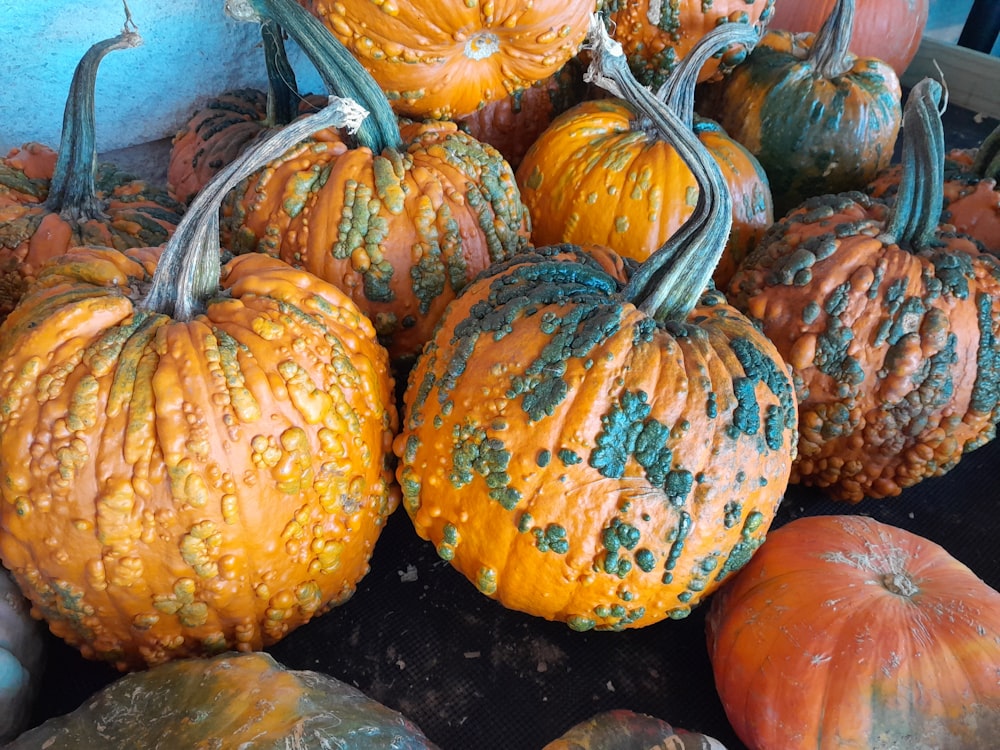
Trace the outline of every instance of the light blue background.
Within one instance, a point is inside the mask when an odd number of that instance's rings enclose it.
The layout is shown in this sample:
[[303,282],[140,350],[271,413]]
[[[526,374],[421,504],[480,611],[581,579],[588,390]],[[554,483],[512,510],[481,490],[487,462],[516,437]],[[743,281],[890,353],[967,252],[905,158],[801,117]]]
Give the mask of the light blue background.
[[[226,90],[243,86],[267,87],[258,24],[233,21],[224,13],[224,0],[129,0],[129,9],[145,44],[138,48],[111,52],[105,57],[98,72],[95,103],[98,150],[104,152],[171,137],[199,103]],[[90,45],[120,33],[125,17],[122,0],[0,0],[0,156],[30,140],[58,147],[64,106],[75,66]],[[291,42],[288,51],[302,92],[322,92],[326,90],[309,62]]]

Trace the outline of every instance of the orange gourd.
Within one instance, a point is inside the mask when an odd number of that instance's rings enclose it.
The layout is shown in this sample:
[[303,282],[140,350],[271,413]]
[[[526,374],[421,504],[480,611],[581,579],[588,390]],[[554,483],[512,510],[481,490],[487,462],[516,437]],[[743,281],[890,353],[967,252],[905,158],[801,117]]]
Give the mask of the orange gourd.
[[489,104],[552,76],[577,53],[588,29],[589,17],[598,8],[595,0],[536,0],[530,3],[501,0],[485,3],[470,3],[459,0],[438,0],[432,4],[411,0],[377,4],[368,0],[300,0],[360,61],[386,93],[398,113],[411,118],[449,119],[468,115]]
[[1000,594],[938,544],[907,531],[860,515],[802,517],[772,531],[754,557],[712,600],[707,619],[707,641],[717,689],[730,723],[742,742],[754,750],[840,750],[844,748],[934,748],[938,750],[993,750],[1000,735]]
[[[652,125],[651,115],[617,96],[586,101],[560,115],[533,143],[516,171],[522,198],[532,218],[532,240],[536,246],[562,242],[605,245],[625,256],[644,261],[693,214],[698,192],[695,177],[666,134]],[[733,218],[728,244],[716,270],[715,281],[722,286],[774,220],[768,179],[756,158],[712,121],[694,115],[694,88],[698,72],[718,51],[737,43],[751,47],[757,38],[753,29],[743,24],[725,24],[705,36],[675,70],[657,97],[677,115],[682,127],[694,132],[720,167],[732,198]]]
[[746,561],[763,539],[785,488],[794,450],[796,409],[786,366],[766,338],[715,291],[704,292],[732,222],[730,199],[718,168],[694,136],[630,76],[625,58],[605,51],[610,42],[597,21],[595,59],[605,76],[648,106],[700,179],[699,205],[690,220],[634,272],[610,249],[588,252],[572,244],[540,247],[488,268],[451,303],[411,372],[404,396],[406,420],[394,443],[404,506],[417,532],[483,593],[508,607],[583,630],[623,630],[684,616]]
[[856,191],[811,198],[776,223],[734,275],[726,292],[732,303],[758,323],[792,367],[800,412],[800,442],[791,482],[819,487],[835,498],[851,502],[896,495],[924,479],[946,473],[970,451],[993,439],[1000,416],[1000,351],[1000,263],[973,240],[940,223],[943,174],[943,132],[937,108],[943,91],[937,82],[927,78],[912,89],[905,108],[903,179],[892,207]]
[[342,292],[313,276],[262,254],[240,256],[219,267],[218,203],[236,180],[311,131],[343,120],[333,105],[315,118],[295,123],[221,172],[199,195],[166,247],[127,250],[78,247],[48,265],[0,329],[0,498],[0,558],[52,631],[89,657],[129,670],[183,657],[262,648],[352,596],[388,514],[397,506],[389,450],[398,420],[388,360],[369,321]]
[[121,34],[94,44],[78,62],[68,96],[58,152],[40,143],[28,143],[0,158],[0,319],[9,313],[40,268],[49,260],[80,243],[119,249],[157,245],[167,240],[180,220],[184,208],[165,191],[121,171],[112,164],[98,164],[95,131],[95,84],[100,61],[110,52],[139,46],[143,41],[128,17]]
[[530,222],[509,164],[491,147],[460,131],[455,122],[399,122],[376,83],[319,21],[291,0],[254,0],[253,6],[285,28],[311,58],[331,90],[358,101],[370,113],[356,135],[348,136],[334,129],[318,133],[277,158],[239,186],[225,202],[222,228],[234,252],[265,252],[322,277],[347,292],[374,324],[394,363],[404,370],[426,342],[447,303],[487,265],[509,257],[527,246]]
[[[611,34],[622,46],[633,73],[639,81],[654,88],[663,84],[680,62],[704,36],[721,25],[728,23],[741,23],[755,27],[758,37],[769,24],[776,4],[774,0],[672,0],[666,3],[655,0],[606,0],[602,5],[608,13]],[[704,81],[721,76],[746,57],[746,49],[740,44],[733,44],[701,68],[699,80]]]

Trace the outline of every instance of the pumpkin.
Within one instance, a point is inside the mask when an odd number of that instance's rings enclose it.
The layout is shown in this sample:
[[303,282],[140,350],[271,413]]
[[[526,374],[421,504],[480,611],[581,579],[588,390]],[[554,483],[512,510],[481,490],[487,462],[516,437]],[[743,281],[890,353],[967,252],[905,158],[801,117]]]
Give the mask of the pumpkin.
[[776,215],[780,217],[811,196],[863,189],[891,161],[900,125],[902,94],[899,79],[891,67],[881,59],[859,57],[848,51],[853,29],[855,0],[839,0],[817,34],[798,34],[777,30],[767,31],[745,61],[700,98],[700,112],[717,120],[727,133],[757,157],[769,179]]
[[356,688],[330,676],[309,670],[289,670],[266,653],[225,653],[210,658],[181,660],[125,676],[106,686],[72,712],[48,720],[18,737],[4,750],[26,750],[44,747],[50,750],[92,750],[96,748],[131,748],[135,750],[223,747],[263,750],[323,750],[334,746],[354,750],[434,750],[436,746],[408,718],[370,698]]
[[94,103],[97,70],[103,57],[111,51],[133,48],[143,43],[129,17],[121,34],[90,46],[76,67],[67,100],[58,152],[42,144],[32,142],[12,150],[0,162],[0,319],[8,314],[43,264],[75,244],[90,244],[120,249],[158,245],[166,240],[179,222],[184,208],[164,191],[117,169],[113,164],[97,164]]
[[[795,442],[795,403],[785,364],[764,337],[715,291],[703,292],[723,247],[731,218],[730,199],[718,167],[666,107],[653,112],[700,179],[699,206],[687,224],[634,272],[607,247],[598,258],[571,244],[539,247],[487,269],[452,302],[409,375],[404,401],[406,418],[394,444],[403,503],[417,533],[482,592],[508,608],[580,629],[619,630],[684,616],[746,560],[762,540],[785,488]],[[610,41],[595,21],[595,63],[631,97],[656,100],[630,76],[625,57],[604,51]]]
[[[873,57],[884,60],[892,67],[898,76],[902,75],[917,52],[928,19],[930,0],[857,0],[857,19],[850,49],[860,57]],[[835,5],[835,0],[780,0],[775,6],[770,28],[776,30],[816,33]]]
[[943,134],[937,108],[942,86],[928,78],[916,85],[907,100],[903,144],[903,180],[892,208],[861,193],[848,192],[809,199],[775,224],[734,276],[726,293],[732,303],[758,323],[792,367],[800,414],[800,440],[791,482],[823,488],[832,498],[851,502],[893,496],[924,479],[946,473],[966,453],[994,438],[999,409],[1000,264],[971,240],[938,223],[941,211]]
[[658,748],[665,750],[726,750],[720,743],[707,735],[675,729],[669,724],[655,717],[623,709],[615,709],[599,713],[573,726],[557,739],[545,745],[542,750],[654,750]]
[[475,138],[496,148],[513,169],[517,168],[529,147],[557,116],[585,98],[587,89],[582,76],[583,70],[579,57],[574,57],[555,74],[524,89],[488,104],[474,112],[455,119],[461,129],[469,133]]
[[318,133],[275,160],[236,189],[223,206],[223,230],[235,252],[265,252],[311,272],[345,290],[374,323],[393,361],[402,369],[419,352],[448,302],[482,269],[525,248],[530,226],[511,168],[495,149],[460,131],[454,122],[412,122],[401,125],[375,82],[320,23],[291,0],[254,0],[252,8],[280,23],[308,54],[332,90],[357,101],[371,113],[353,140],[334,130]]
[[294,123],[230,165],[201,192],[166,247],[119,251],[88,247],[74,249],[48,265],[0,329],[0,470],[5,478],[0,494],[0,557],[51,631],[89,658],[105,660],[123,671],[188,656],[262,648],[352,596],[386,519],[399,501],[392,480],[390,445],[397,426],[393,379],[371,323],[341,291],[308,273],[261,254],[237,257],[220,267],[217,222],[218,203],[235,182],[312,130],[343,122],[345,105],[329,106],[320,116]]
[[577,53],[587,32],[590,15],[598,8],[595,0],[535,0],[530,3],[505,1],[482,4],[445,0],[430,5],[419,0],[399,0],[390,4],[358,0],[300,0],[360,61],[386,93],[398,113],[411,118],[449,119],[464,116],[553,75]]
[[[603,7],[607,11],[612,35],[623,47],[633,73],[640,82],[655,88],[663,84],[682,59],[687,56],[696,43],[712,30],[725,23],[741,23],[755,27],[759,35],[768,26],[774,10],[775,0],[674,0],[666,4],[655,0],[605,0]],[[699,79],[703,81],[722,76],[745,59],[747,49],[737,42],[701,68]]]
[[938,750],[986,750],[995,748],[1000,731],[1000,687],[996,678],[1000,656],[1000,595],[942,547],[911,532],[862,516],[827,515],[798,518],[774,530],[746,567],[713,597],[707,619],[707,642],[717,690],[734,731],[747,746],[756,750],[814,750],[840,748],[934,748]]
[[[986,137],[977,149],[953,149],[944,155],[944,170],[942,222],[950,224],[958,231],[979,240],[988,252],[1000,257],[1000,189],[997,184],[1000,179],[1000,125]],[[901,165],[894,164],[878,174],[866,191],[875,198],[892,201],[897,191],[902,171]]]
[[[532,240],[536,246],[561,242],[603,244],[639,261],[646,259],[692,215],[697,197],[696,178],[667,137],[653,125],[651,115],[618,96],[584,101],[557,118],[533,143],[515,173],[521,194],[532,218]],[[718,51],[737,43],[751,46],[756,39],[753,29],[743,24],[725,24],[706,35],[677,68],[658,95],[664,105],[670,107],[686,129],[693,130],[721,168],[732,198],[733,218],[728,246],[717,268],[716,283],[726,283],[740,260],[748,253],[774,220],[768,180],[756,158],[712,121],[694,115],[694,86],[700,68]]]
[[37,621],[31,617],[28,602],[9,574],[5,571],[0,574],[0,712],[0,742],[8,741],[24,729],[31,714],[31,709],[39,693],[46,652],[44,635]]
[[266,19],[260,26],[269,85],[267,92],[252,88],[235,89],[212,98],[194,112],[172,139],[167,170],[167,187],[173,197],[187,204],[214,175],[256,140],[267,135],[270,129],[283,126],[300,114],[315,110],[325,105],[325,97],[313,96],[301,97],[297,89],[294,72],[287,58],[281,28]]

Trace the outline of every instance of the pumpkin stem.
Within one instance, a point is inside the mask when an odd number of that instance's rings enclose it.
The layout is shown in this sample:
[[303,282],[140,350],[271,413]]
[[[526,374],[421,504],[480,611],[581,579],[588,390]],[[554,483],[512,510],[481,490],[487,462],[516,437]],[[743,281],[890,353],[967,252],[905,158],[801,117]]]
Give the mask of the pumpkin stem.
[[640,265],[623,291],[624,297],[659,322],[686,319],[708,285],[725,247],[732,223],[732,198],[719,166],[690,129],[684,125],[675,113],[633,77],[620,44],[609,36],[598,16],[592,16],[589,42],[593,61],[585,77],[646,114],[665,142],[672,146],[692,172],[699,187],[697,204],[692,215],[666,242]]
[[855,14],[855,0],[838,0],[829,15],[815,35],[809,57],[822,77],[832,79],[842,75],[850,69],[852,64],[849,55],[849,47],[852,39]]
[[270,19],[262,19],[260,26],[268,83],[266,124],[273,126],[282,126],[292,121],[297,116],[300,97],[294,71],[289,62],[284,44],[283,31],[279,25]]
[[46,209],[61,216],[68,221],[84,221],[103,217],[103,206],[97,195],[95,180],[97,157],[95,126],[95,91],[97,70],[104,57],[111,51],[138,47],[143,43],[126,5],[126,23],[118,36],[94,44],[82,57],[75,70],[64,112],[59,150],[45,205]]
[[219,207],[224,197],[239,183],[291,148],[317,131],[328,128],[345,128],[350,132],[355,132],[368,114],[353,100],[330,97],[328,105],[318,112],[294,121],[280,130],[275,131],[259,145],[247,150],[213,177],[197,195],[164,248],[156,268],[149,291],[137,308],[162,313],[180,321],[190,320],[205,309],[207,301],[218,293],[221,269],[219,231]]
[[982,142],[977,151],[973,166],[973,171],[981,179],[992,179],[1000,184],[1000,126],[997,126]]
[[910,577],[904,572],[898,573],[886,573],[881,576],[881,583],[884,588],[896,595],[909,598],[920,592],[919,589]]
[[284,29],[302,49],[323,79],[330,93],[340,98],[353,100],[370,113],[354,136],[356,144],[378,154],[387,149],[399,150],[403,145],[398,120],[384,92],[349,50],[314,16],[293,0],[226,0],[226,10],[235,20],[261,22],[262,18],[272,20]]
[[940,222],[943,200],[945,141],[939,107],[943,94],[943,86],[934,79],[924,78],[912,88],[905,104],[903,115],[903,136],[901,160],[902,173],[896,200],[889,211],[884,234],[892,243],[920,249],[931,243]]
[[722,50],[734,45],[743,45],[749,53],[759,40],[759,32],[755,27],[742,23],[725,23],[713,29],[700,39],[691,50],[687,53],[658,90],[657,97],[669,107],[687,128],[693,128],[695,106],[695,91],[700,72],[709,59],[720,54]]

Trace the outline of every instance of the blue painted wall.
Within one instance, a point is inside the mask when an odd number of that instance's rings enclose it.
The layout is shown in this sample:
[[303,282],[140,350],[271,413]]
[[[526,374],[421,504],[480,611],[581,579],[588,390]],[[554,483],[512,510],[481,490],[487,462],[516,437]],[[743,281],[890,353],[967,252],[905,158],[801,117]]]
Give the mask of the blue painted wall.
[[[128,0],[132,17],[145,43],[138,48],[108,53],[98,72],[95,105],[99,151],[107,152],[172,136],[197,105],[213,95],[242,86],[267,87],[258,25],[234,21],[224,13],[224,0]],[[125,17],[122,0],[0,0],[0,155],[31,140],[58,147],[64,104],[76,64],[90,45],[120,33]],[[302,92],[321,92],[326,90],[309,62],[290,42],[288,51]]]

